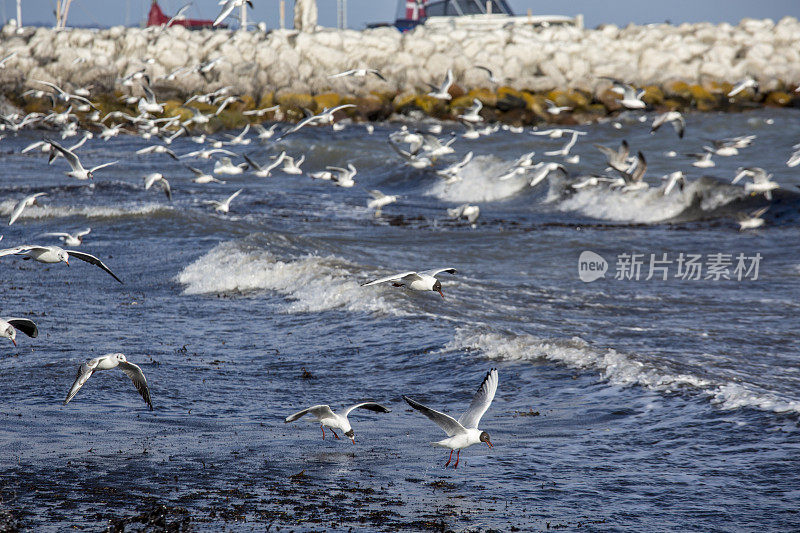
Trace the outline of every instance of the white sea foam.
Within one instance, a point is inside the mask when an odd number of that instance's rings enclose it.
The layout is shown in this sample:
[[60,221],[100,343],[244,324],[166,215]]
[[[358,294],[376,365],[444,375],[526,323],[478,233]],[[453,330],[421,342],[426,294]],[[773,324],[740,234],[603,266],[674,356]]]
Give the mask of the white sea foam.
[[669,392],[685,388],[694,389],[709,397],[712,403],[723,409],[731,410],[746,407],[767,411],[800,413],[800,401],[782,398],[772,393],[761,391],[747,384],[704,378],[687,373],[675,373],[657,367],[655,363],[638,361],[631,356],[609,349],[597,349],[578,337],[561,340],[543,339],[524,334],[516,335],[458,327],[455,338],[446,346],[445,350],[478,350],[489,359],[504,360],[541,360],[554,361],[573,368],[599,371],[603,379],[620,386],[637,385],[664,392]]
[[[109,206],[62,206],[44,205],[27,207],[18,220],[37,220],[55,218],[63,218],[75,216],[80,216],[88,218],[110,218],[144,216],[148,216],[161,211],[167,212],[173,208],[168,205],[155,203],[136,204]],[[0,202],[0,216],[10,216],[18,200],[14,199]]]
[[477,156],[460,171],[461,181],[448,185],[442,180],[433,185],[426,194],[445,201],[458,202],[485,202],[501,200],[511,197],[526,189],[529,182],[523,177],[516,177],[502,182],[496,179],[509,171],[510,163],[493,156]]
[[316,312],[339,308],[354,311],[402,314],[401,310],[375,291],[364,289],[353,278],[354,267],[343,260],[334,256],[323,257],[310,255],[290,260],[281,260],[265,249],[245,248],[242,244],[232,241],[220,244],[185,268],[178,276],[178,281],[185,286],[184,294],[209,294],[235,292],[253,292],[274,291],[292,300],[284,309],[290,313]]

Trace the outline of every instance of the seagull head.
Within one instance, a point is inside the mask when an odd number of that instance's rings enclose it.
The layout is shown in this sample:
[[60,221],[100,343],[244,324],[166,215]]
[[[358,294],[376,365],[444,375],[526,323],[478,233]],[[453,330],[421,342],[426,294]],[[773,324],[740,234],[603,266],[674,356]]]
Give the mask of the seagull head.
[[444,296],[441,289],[442,289],[441,282],[437,279],[433,285],[432,290],[438,292],[444,299]]
[[16,348],[17,344],[15,340],[16,335],[16,331],[14,327],[10,325],[6,328],[6,329],[2,331],[2,336],[9,338],[15,346]]
[[485,442],[490,448],[494,448],[490,440],[489,434],[484,431],[480,434],[479,438],[480,442]]
[[345,432],[345,435],[350,438],[353,444],[355,444],[354,433],[354,431],[351,427],[351,429]]
[[118,354],[114,354],[114,358],[118,363],[121,362],[127,362],[127,360],[125,355],[121,353],[116,353]]
[[66,263],[69,267],[69,256],[68,252],[64,250],[60,250],[58,253],[58,257],[59,261]]

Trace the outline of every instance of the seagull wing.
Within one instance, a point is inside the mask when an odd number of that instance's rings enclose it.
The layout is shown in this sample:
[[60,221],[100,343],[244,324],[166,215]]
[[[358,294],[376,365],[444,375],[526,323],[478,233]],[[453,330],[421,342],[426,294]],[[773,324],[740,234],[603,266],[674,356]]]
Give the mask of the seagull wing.
[[91,376],[98,363],[98,359],[93,359],[88,362],[80,364],[75,380],[68,393],[63,405],[66,405],[72,399]]
[[228,17],[233,10],[235,6],[235,0],[227,0],[220,13],[215,20],[212,25],[216,27],[226,18]]
[[466,429],[460,423],[450,416],[432,409],[404,395],[402,397],[410,406],[419,411],[439,426],[449,436],[465,433]]
[[427,275],[435,277],[440,273],[442,272],[446,272],[451,274],[455,274],[457,272],[455,268],[447,267],[449,268],[444,268],[428,270],[423,272],[420,272],[420,274]]
[[109,274],[120,283],[123,283],[121,279],[116,276],[103,262],[96,257],[86,253],[71,250],[67,250],[68,255],[84,261],[97,266]]
[[388,282],[409,281],[407,282],[413,281],[412,277],[418,277],[417,272],[409,271],[410,272],[405,272],[388,276],[367,282],[361,284],[361,286],[368,286],[375,285]]
[[310,413],[319,419],[326,418],[333,418],[335,415],[328,405],[316,405],[300,411],[286,417],[284,421],[286,423],[292,422],[304,416],[305,414]]
[[92,173],[100,169],[113,165],[117,164],[119,161],[113,161],[111,162],[105,163],[91,168],[90,171]]
[[132,381],[137,390],[149,407],[152,412],[153,409],[150,394],[146,379],[141,369],[138,365],[124,361],[120,361],[118,366]]
[[18,218],[22,213],[27,206],[27,198],[19,201],[16,205],[12,213],[8,223],[9,226],[13,224]]
[[347,417],[352,410],[359,408],[361,408],[380,413],[386,413],[391,412],[391,410],[377,403],[373,402],[362,402],[349,407],[342,412],[342,416]]
[[32,320],[21,318],[6,318],[5,320],[15,328],[31,338],[36,338],[38,335],[38,329],[36,324]]
[[466,428],[477,428],[481,418],[488,409],[494,398],[498,384],[498,374],[496,369],[491,369],[487,374],[472,400],[471,404],[465,413],[459,418],[458,422]]
[[77,155],[71,151],[63,147],[50,139],[44,138],[45,142],[49,143],[55,150],[62,154],[74,172],[83,169],[80,161]]
[[240,189],[238,190],[226,199],[225,203],[228,204],[234,200],[243,190],[244,189]]

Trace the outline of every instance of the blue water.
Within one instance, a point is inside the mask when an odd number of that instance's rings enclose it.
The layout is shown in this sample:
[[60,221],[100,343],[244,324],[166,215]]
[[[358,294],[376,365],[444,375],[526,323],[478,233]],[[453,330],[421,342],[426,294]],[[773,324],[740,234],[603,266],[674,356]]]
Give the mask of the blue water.
[[[531,189],[524,180],[495,181],[520,154],[558,149],[565,141],[503,131],[474,141],[459,139],[439,166],[476,153],[461,182],[446,188],[432,172],[406,168],[385,141],[400,124],[379,124],[372,136],[357,124],[335,134],[328,129],[304,129],[276,145],[235,147],[262,162],[281,150],[306,157],[306,172],[354,163],[357,186],[348,190],[304,176],[228,176],[226,184],[195,185],[183,165],[163,155],[137,156],[134,151],[152,143],[133,136],[90,140],[78,153],[90,165],[120,159],[88,183],[66,178],[63,158],[48,167],[46,155],[19,151],[43,134],[29,131],[2,140],[0,214],[7,218],[18,198],[45,191],[44,207],[30,207],[13,226],[4,228],[2,245],[59,243],[41,233],[92,228],[79,250],[99,256],[125,282],[123,286],[90,264],[48,265],[1,257],[3,316],[25,316],[39,323],[40,337],[1,343],[0,510],[9,512],[24,530],[100,529],[163,504],[197,530],[352,529],[543,530],[557,526],[570,530],[709,531],[798,529],[800,454],[797,317],[800,306],[799,174],[784,164],[800,135],[797,111],[767,110],[740,115],[690,114],[686,138],[680,141],[667,126],[654,135],[634,118],[578,128],[587,132],[573,150],[582,160],[568,167],[572,175],[603,171],[604,161],[592,143],[616,146],[623,138],[647,156],[649,192],[624,194],[601,189],[568,194],[557,176]],[[661,254],[761,254],[758,280],[700,280],[670,280],[615,280],[617,256],[628,253]],[[400,399],[402,393],[458,417],[492,366],[499,369],[499,392],[481,424],[495,447],[473,446],[462,453],[458,470],[443,468],[448,452],[428,445],[445,434]],[[389,406],[391,414],[353,413],[356,441],[322,439],[318,426],[305,419],[284,425],[284,416],[315,403],[329,403],[334,409],[368,397]],[[67,407],[61,405],[81,361],[117,350],[143,368],[156,410],[150,412],[124,374],[115,370],[95,374]],[[358,283],[394,272],[451,266],[459,273],[441,275],[444,297],[383,286],[363,288]],[[756,134],[755,144],[703,171],[681,154],[700,150],[705,139]],[[740,166],[763,166],[781,186],[771,202],[729,183]],[[588,284],[578,278],[578,256],[589,249],[610,263],[605,277]],[[739,232],[735,214],[771,203],[764,228]],[[685,191],[663,197],[658,176],[682,168],[692,181]],[[467,201],[482,208],[475,228],[449,218],[445,210]],[[402,196],[377,218],[366,207],[368,188]],[[157,188],[144,191],[143,175],[162,171],[173,187],[171,204]],[[204,201],[221,199],[244,187],[227,215],[216,214]],[[189,139],[179,138],[170,145],[179,155],[198,148]],[[214,161],[190,161],[209,171]],[[461,127],[445,123],[443,137]]]

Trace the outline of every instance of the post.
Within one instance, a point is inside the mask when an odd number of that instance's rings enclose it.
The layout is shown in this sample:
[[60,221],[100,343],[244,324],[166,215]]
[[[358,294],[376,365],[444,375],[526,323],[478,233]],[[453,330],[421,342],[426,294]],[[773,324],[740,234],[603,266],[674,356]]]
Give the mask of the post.
[[486,3],[486,14],[492,14],[492,2],[491,0],[487,0]]
[[347,0],[342,0],[342,28],[340,29],[347,29]]
[[247,29],[247,3],[243,3],[241,7],[240,19],[241,29],[246,31]]
[[21,28],[22,27],[21,10],[21,0],[17,0],[16,5],[16,16],[17,28]]
[[280,0],[279,5],[279,11],[280,29],[285,29],[285,0]]

